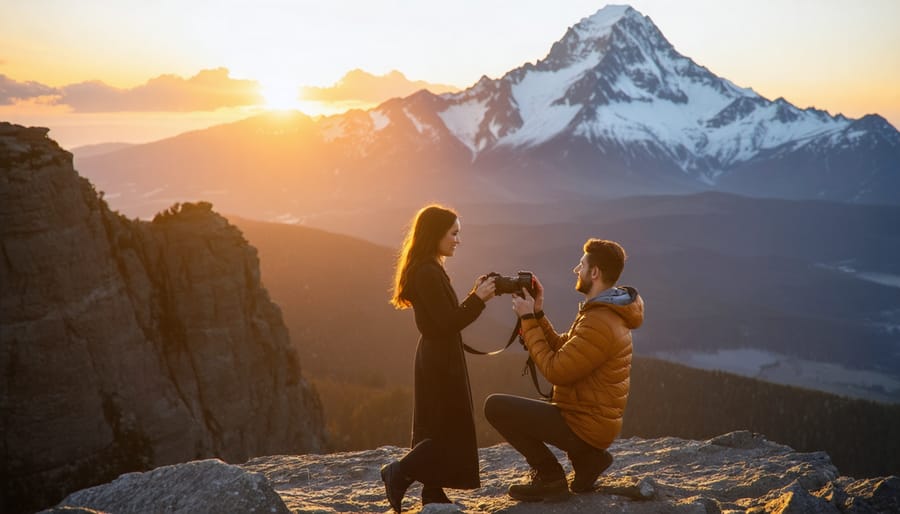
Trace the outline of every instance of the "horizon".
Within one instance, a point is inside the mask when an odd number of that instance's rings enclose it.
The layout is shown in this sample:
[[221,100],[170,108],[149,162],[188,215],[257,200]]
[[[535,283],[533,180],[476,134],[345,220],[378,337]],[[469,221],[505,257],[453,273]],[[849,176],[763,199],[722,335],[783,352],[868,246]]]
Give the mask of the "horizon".
[[[371,108],[392,96],[405,96],[423,87],[438,93],[469,88],[482,76],[497,78],[521,65],[542,59],[568,29],[607,4],[578,0],[548,9],[541,2],[492,2],[486,5],[465,0],[449,9],[400,0],[387,6],[356,1],[337,5],[269,0],[251,8],[194,4],[187,8],[171,0],[148,6],[124,6],[110,0],[94,0],[90,18],[76,15],[86,8],[49,0],[0,6],[0,19],[17,21],[0,32],[0,108],[0,119],[28,126],[46,126],[64,148],[111,142],[144,143],[249,117],[269,110],[294,109],[312,116],[338,114],[352,108]],[[890,25],[900,17],[900,4],[884,0],[855,4],[844,1],[722,4],[708,0],[693,0],[675,5],[659,0],[635,0],[627,3],[652,20],[677,51],[716,74],[771,100],[781,97],[802,109],[813,107],[854,118],[873,113],[885,117],[895,128],[900,126],[900,66],[900,36]]]

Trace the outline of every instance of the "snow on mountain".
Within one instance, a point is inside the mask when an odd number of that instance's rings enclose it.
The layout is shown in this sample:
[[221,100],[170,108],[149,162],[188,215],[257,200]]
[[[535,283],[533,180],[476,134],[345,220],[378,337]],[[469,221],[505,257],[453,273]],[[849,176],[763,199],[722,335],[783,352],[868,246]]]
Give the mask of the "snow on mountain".
[[372,120],[374,130],[379,131],[387,127],[390,123],[390,118],[379,110],[372,110],[374,111],[369,111],[369,115]]
[[487,109],[486,101],[475,98],[471,98],[464,102],[454,104],[438,114],[448,129],[467,147],[475,154],[485,146],[476,142],[480,122],[484,115]]
[[599,54],[595,52],[566,68],[545,71],[531,70],[512,85],[512,95],[523,121],[521,127],[500,139],[497,143],[514,146],[525,145],[533,145],[548,140],[566,128],[580,111],[583,106],[561,101],[560,93],[576,82],[583,74],[593,68],[599,60]]

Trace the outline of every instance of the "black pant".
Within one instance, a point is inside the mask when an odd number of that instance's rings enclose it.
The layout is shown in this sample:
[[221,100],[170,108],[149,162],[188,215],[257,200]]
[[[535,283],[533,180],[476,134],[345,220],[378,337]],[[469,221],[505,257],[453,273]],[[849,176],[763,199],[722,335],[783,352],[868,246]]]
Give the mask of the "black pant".
[[442,487],[434,484],[440,484],[439,475],[435,476],[434,473],[441,473],[440,464],[446,460],[446,451],[431,439],[424,439],[415,446],[402,458],[398,462],[402,473],[408,477],[423,484],[422,494],[423,502],[444,500],[446,497]]
[[549,476],[562,474],[562,468],[553,454],[544,443],[548,443],[566,452],[571,459],[598,451],[575,434],[564,420],[558,408],[548,402],[504,394],[493,394],[486,399],[484,407],[485,416],[495,429],[518,451],[525,457],[529,465],[540,473]]
[[424,484],[432,484],[439,483],[434,474],[441,472],[440,466],[442,462],[446,460],[445,450],[431,439],[424,439],[409,451],[404,457],[400,459],[400,470],[409,477]]

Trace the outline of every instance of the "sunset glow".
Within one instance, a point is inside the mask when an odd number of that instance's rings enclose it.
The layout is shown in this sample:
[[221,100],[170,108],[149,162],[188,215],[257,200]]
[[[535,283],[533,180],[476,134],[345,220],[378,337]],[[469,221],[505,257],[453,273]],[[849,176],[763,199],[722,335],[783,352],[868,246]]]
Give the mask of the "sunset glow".
[[268,80],[261,83],[261,93],[264,99],[266,108],[277,110],[282,110],[301,109],[301,104],[299,94],[299,87],[295,84],[288,81],[280,80]]
[[[549,8],[546,2],[533,0],[511,3],[461,0],[451,6],[402,0],[389,8],[379,2],[336,2],[263,0],[256,3],[187,3],[168,0],[146,4],[108,0],[81,2],[3,2],[0,9],[0,119],[48,126],[65,146],[104,142],[111,132],[94,130],[114,113],[130,112],[130,126],[117,127],[118,138],[132,142],[146,142],[148,133],[173,135],[197,127],[177,120],[226,120],[241,109],[301,110],[311,115],[334,114],[350,108],[368,108],[394,96],[404,96],[424,86],[438,92],[471,87],[483,76],[497,78],[521,65],[542,59],[568,28],[605,5],[592,0],[571,0]],[[814,107],[854,118],[876,112],[900,127],[900,33],[892,26],[900,16],[900,3],[891,0],[794,2],[767,0],[745,4],[707,0],[634,0],[628,3],[653,20],[677,50],[715,73],[771,99],[783,97],[801,108]],[[171,113],[168,132],[148,131],[165,111]],[[81,126],[61,135],[60,128]],[[97,15],[84,16],[86,8]]]

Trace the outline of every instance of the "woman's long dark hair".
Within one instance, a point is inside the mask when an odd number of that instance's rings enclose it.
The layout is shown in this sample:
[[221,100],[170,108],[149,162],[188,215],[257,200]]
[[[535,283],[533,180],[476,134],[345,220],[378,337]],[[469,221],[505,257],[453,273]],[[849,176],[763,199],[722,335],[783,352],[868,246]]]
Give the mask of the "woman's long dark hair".
[[395,271],[393,294],[391,302],[397,310],[412,307],[407,289],[409,271],[414,265],[427,260],[437,258],[438,244],[457,219],[458,215],[455,211],[438,205],[430,205],[421,209],[414,218],[408,231],[398,255]]

